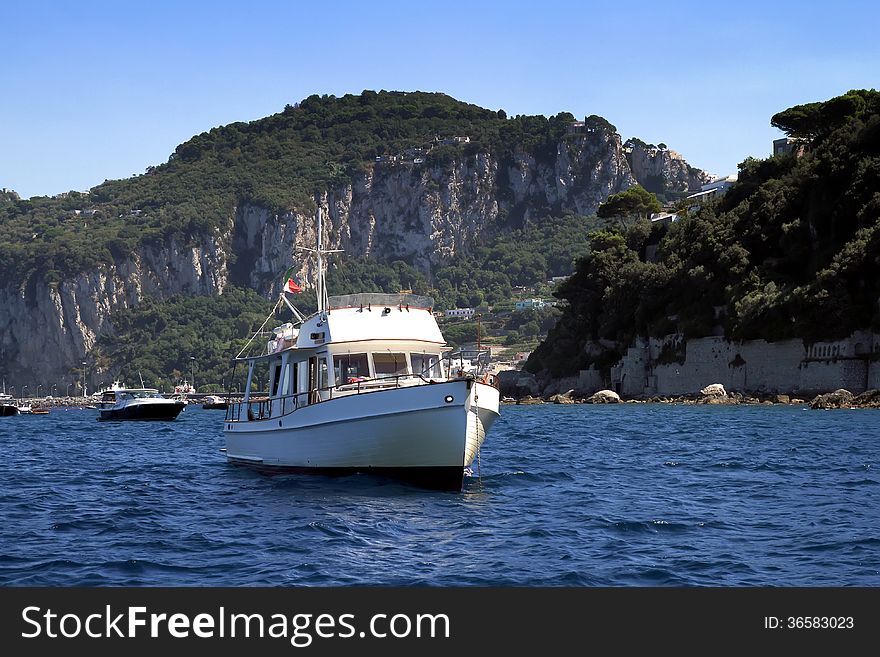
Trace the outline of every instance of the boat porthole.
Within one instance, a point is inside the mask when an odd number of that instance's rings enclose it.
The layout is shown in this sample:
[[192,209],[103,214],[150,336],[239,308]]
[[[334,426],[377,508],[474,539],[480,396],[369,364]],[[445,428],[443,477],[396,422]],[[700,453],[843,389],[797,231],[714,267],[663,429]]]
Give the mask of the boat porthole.
[[445,396],[444,401],[447,403],[451,403],[454,401],[454,397],[450,395],[446,395],[448,396]]
[[282,425],[282,421],[279,420],[279,427],[283,426]]

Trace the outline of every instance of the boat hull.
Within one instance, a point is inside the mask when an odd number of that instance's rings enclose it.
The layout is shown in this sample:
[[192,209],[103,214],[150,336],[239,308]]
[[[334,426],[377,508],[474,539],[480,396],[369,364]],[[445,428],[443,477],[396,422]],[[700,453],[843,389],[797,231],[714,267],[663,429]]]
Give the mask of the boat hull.
[[442,383],[399,388],[336,398],[299,409],[284,416],[246,422],[225,422],[227,459],[234,464],[247,466],[263,472],[308,472],[328,474],[372,473],[446,490],[461,490],[465,467],[471,464],[491,424],[498,415],[498,392],[493,387],[464,379]]
[[21,414],[17,406],[11,405],[0,405],[0,417],[4,417],[15,416]]
[[174,421],[186,405],[181,401],[169,401],[164,403],[143,403],[131,404],[118,408],[100,409],[98,421],[119,421],[126,420],[149,421]]

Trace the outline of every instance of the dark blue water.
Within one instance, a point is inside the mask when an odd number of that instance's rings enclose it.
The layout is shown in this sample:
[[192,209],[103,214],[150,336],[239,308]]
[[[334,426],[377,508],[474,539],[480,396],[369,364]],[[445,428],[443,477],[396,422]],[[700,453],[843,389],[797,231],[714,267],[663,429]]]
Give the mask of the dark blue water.
[[482,451],[480,479],[470,477],[462,494],[431,492],[363,475],[334,478],[307,476],[268,477],[227,465],[220,451],[222,412],[190,407],[173,423],[98,423],[94,411],[54,409],[50,415],[0,419],[0,585],[211,585],[370,585],[749,586],[880,586],[880,411],[810,411],[798,407],[590,406],[505,406]]

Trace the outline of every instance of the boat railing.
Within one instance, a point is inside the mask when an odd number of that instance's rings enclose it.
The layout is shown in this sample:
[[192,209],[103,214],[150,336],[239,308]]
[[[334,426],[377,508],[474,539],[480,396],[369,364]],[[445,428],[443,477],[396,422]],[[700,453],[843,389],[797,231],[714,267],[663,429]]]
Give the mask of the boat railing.
[[476,377],[481,377],[487,374],[491,358],[491,352],[487,350],[465,349],[459,349],[442,354],[445,366],[445,370],[450,378],[460,377],[468,374],[472,374]]
[[246,402],[230,402],[227,408],[225,422],[235,422],[276,419],[290,414],[300,408],[339,398],[428,383],[438,383],[438,379],[432,379],[421,374],[400,373],[370,378],[360,378],[336,385],[318,388],[308,391],[273,397],[252,397]]

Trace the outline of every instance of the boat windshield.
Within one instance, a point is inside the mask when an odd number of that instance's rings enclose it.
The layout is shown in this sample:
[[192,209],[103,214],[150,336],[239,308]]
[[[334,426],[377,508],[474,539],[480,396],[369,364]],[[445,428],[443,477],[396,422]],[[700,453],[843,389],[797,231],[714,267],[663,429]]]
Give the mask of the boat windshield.
[[123,399],[129,399],[158,398],[162,398],[162,396],[158,391],[143,390],[139,390],[120,394]]
[[407,361],[405,353],[377,352],[373,352],[373,359],[374,369],[377,377],[392,375],[402,375],[407,374]]
[[436,354],[416,353],[410,353],[413,374],[419,375],[430,378],[441,378],[442,374],[440,366],[440,356]]
[[369,365],[366,353],[356,353],[354,354],[338,354],[333,357],[336,383],[352,383],[369,377]]

